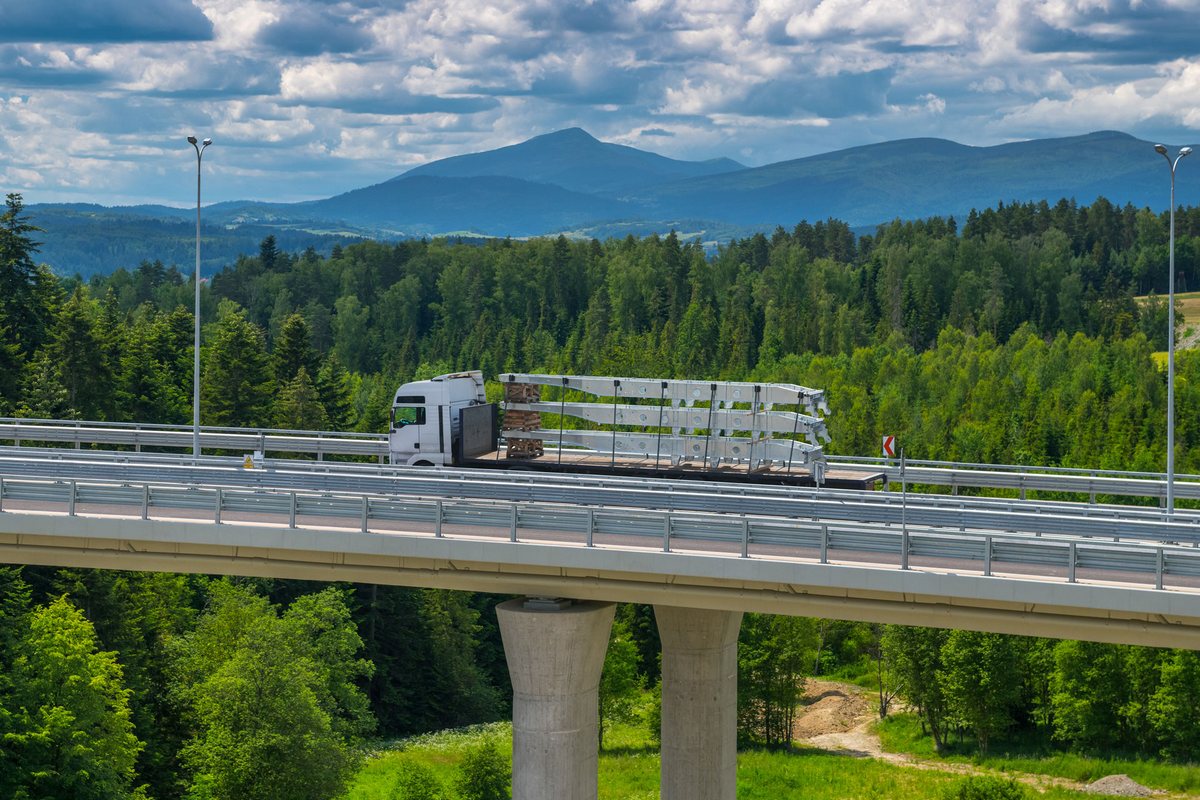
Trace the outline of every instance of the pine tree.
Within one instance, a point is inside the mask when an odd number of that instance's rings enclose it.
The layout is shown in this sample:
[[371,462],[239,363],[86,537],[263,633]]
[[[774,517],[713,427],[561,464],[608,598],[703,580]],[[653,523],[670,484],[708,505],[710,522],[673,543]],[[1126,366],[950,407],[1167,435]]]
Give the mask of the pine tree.
[[22,372],[23,362],[18,343],[13,339],[11,330],[6,323],[3,310],[0,308],[0,414],[8,414],[10,409],[17,404],[20,394],[20,379]]
[[299,430],[325,430],[329,427],[328,419],[317,388],[313,383],[306,368],[302,365],[295,377],[282,387],[275,405],[274,424],[277,428]]
[[50,353],[57,366],[61,382],[67,393],[67,404],[82,417],[88,419],[102,419],[111,402],[113,374],[97,319],[98,311],[97,304],[89,298],[83,287],[78,287],[63,306],[54,325]]
[[317,375],[319,364],[317,354],[312,348],[309,327],[306,318],[301,313],[292,313],[283,322],[279,335],[275,342],[272,358],[272,365],[276,384],[281,387],[293,380],[301,369],[305,369],[310,377]]
[[353,428],[353,401],[354,393],[351,384],[352,378],[333,352],[329,354],[317,375],[317,390],[327,418],[329,429],[337,431],[347,431]]
[[243,427],[258,427],[269,419],[268,409],[272,388],[263,332],[246,318],[245,311],[232,302],[223,303],[212,342],[205,354],[201,391],[202,399],[201,407],[204,423],[212,425]]
[[0,315],[8,320],[13,335],[23,354],[31,353],[43,342],[49,312],[39,300],[38,284],[43,279],[32,258],[40,246],[30,235],[42,230],[27,221],[21,194],[9,193],[6,198],[6,209],[0,216]]

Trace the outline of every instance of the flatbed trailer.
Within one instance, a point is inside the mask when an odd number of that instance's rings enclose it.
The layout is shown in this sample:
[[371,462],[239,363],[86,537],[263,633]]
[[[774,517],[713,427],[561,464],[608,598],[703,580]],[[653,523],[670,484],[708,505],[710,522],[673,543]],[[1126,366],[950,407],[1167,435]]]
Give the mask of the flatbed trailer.
[[[619,475],[766,485],[812,487],[817,484],[810,469],[791,470],[772,468],[750,470],[738,465],[724,465],[706,470],[698,464],[684,463],[677,465],[655,464],[653,458],[635,458],[624,456],[613,459],[602,454],[579,455],[566,450],[560,459],[556,450],[549,449],[537,457],[509,458],[503,448],[462,460],[460,465],[468,468],[516,470],[610,476]],[[885,473],[879,471],[838,468],[824,470],[822,486],[840,489],[874,489],[885,480]]]
[[404,384],[395,393],[388,446],[393,464],[670,478],[756,484],[870,489],[885,478],[880,470],[827,470],[822,444],[829,438],[821,415],[826,409],[823,391],[788,384],[506,373],[498,377],[504,392],[503,407],[487,401],[482,373],[472,370]]

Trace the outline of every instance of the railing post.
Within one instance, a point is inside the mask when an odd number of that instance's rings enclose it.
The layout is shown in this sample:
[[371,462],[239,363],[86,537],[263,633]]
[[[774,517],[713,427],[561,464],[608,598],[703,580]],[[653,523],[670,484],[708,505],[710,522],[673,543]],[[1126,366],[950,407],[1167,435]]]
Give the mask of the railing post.
[[828,564],[829,530],[827,525],[821,525],[820,554],[820,563],[824,564]]
[[76,513],[77,487],[76,481],[72,480],[70,483],[68,505],[68,514],[73,517]]
[[671,517],[669,513],[665,513],[663,519],[663,552],[670,552]]
[[510,542],[518,542],[517,532],[518,526],[518,505],[514,502],[511,508],[510,535]]
[[369,497],[365,495],[362,497],[361,518],[361,532],[366,533],[368,532],[369,510]]
[[442,528],[444,516],[443,500],[439,498],[436,502],[435,513],[435,521],[434,532],[435,538],[443,538],[443,533]]
[[991,535],[984,536],[984,568],[983,575],[990,577],[992,572],[993,541]]
[[901,542],[901,570],[909,570],[909,555],[910,545],[909,534],[906,525],[902,531]]
[[594,547],[594,534],[595,528],[594,509],[590,507],[587,510],[587,520],[586,543],[587,547]]
[[150,496],[150,488],[148,484],[143,485],[143,491],[141,513],[141,519],[146,520],[148,519]]
[[5,490],[4,477],[0,475],[0,512],[4,511],[3,503]]
[[289,515],[289,528],[296,528],[297,504],[297,496],[295,491],[290,492]]
[[1163,548],[1159,547],[1156,553],[1156,589],[1160,590],[1164,588],[1164,573],[1165,561]]
[[1076,583],[1076,572],[1077,550],[1077,546],[1076,542],[1069,542],[1069,549],[1068,581],[1072,583]]
[[741,526],[742,545],[741,554],[742,558],[749,558],[749,540],[750,536],[749,525],[749,520],[743,516]]
[[214,506],[214,524],[222,524],[221,516],[223,501],[223,492],[222,488],[218,487],[215,489]]

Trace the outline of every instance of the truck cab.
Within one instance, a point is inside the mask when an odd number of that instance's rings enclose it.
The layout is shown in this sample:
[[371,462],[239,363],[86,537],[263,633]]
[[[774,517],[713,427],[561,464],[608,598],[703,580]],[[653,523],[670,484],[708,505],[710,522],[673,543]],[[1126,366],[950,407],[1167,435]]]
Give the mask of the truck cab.
[[456,464],[456,453],[461,453],[463,446],[463,409],[486,404],[482,371],[476,370],[442,375],[427,380],[405,383],[396,391],[390,417],[389,438],[390,461],[395,465],[424,466],[445,466]]

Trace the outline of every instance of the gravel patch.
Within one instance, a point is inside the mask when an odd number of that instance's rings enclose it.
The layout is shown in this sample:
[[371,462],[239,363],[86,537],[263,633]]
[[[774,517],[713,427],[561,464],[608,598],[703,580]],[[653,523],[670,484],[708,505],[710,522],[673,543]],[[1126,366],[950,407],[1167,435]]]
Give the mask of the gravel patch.
[[1126,775],[1118,774],[1104,777],[1084,787],[1082,791],[1088,793],[1111,796],[1130,797],[1150,797],[1159,793],[1134,781]]

